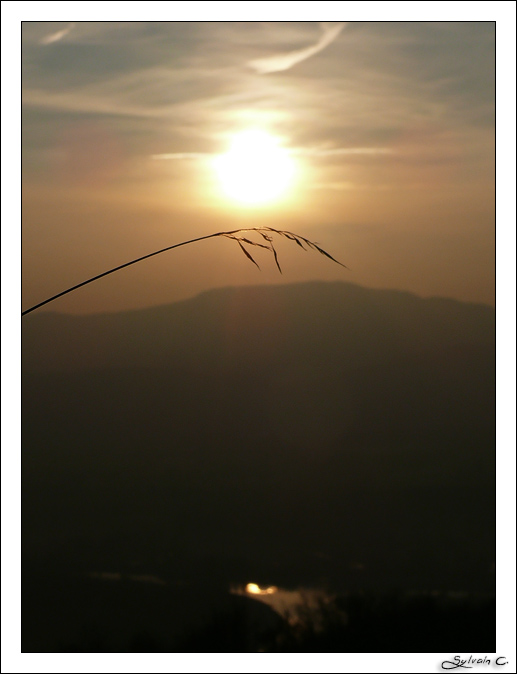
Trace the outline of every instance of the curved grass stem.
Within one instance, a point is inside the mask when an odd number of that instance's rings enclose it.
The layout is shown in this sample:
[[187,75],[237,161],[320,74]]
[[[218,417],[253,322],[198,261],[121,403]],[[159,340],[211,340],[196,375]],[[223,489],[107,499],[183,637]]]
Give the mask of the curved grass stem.
[[[259,246],[271,251],[281,274],[276,252],[272,243],[272,238],[269,233],[280,235],[288,239],[293,240],[305,250],[304,242],[309,249],[316,250],[338,264],[348,269],[345,265],[339,262],[313,242],[297,234],[267,227],[258,228],[243,228],[230,231],[219,232],[199,237],[169,246],[149,254],[140,257],[118,266],[88,279],[65,290],[37,304],[22,312],[22,317],[35,310],[59,298],[101,278],[146,259],[176,248],[204,240],[217,237],[226,237],[237,241],[246,256],[258,267],[257,263],[246,249],[243,244]],[[259,232],[269,244],[258,243],[238,235],[244,232]]]

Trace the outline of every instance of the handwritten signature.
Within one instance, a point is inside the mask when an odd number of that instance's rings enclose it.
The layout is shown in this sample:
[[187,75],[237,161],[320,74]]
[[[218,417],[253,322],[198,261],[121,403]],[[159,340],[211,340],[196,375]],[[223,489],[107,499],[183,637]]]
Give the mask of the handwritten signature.
[[[452,661],[442,661],[442,669],[471,668],[476,665],[491,665],[491,660],[486,656],[483,658],[476,658],[472,655],[467,659],[462,659],[460,655],[455,655]],[[507,661],[505,657],[499,656],[494,661],[494,665],[503,666],[507,664]]]

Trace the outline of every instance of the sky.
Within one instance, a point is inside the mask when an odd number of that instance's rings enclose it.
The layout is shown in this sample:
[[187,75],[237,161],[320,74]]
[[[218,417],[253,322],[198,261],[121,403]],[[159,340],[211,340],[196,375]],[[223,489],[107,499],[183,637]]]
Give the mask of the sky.
[[[50,308],[72,314],[124,310],[177,301],[214,287],[321,280],[345,280],[370,287],[408,290],[424,296],[441,296],[491,304],[495,302],[495,22],[375,22],[260,21],[80,22],[23,22],[22,31],[22,305],[24,309],[86,279],[132,259],[185,240],[239,227],[269,226],[296,232],[316,242],[349,268],[348,272],[317,255],[308,255],[286,240],[277,243],[283,276],[265,251],[257,251],[258,272],[231,241],[216,239],[169,252],[106,278],[53,303]],[[217,171],[216,157],[225,154],[239,135],[251,130],[274,142],[293,170],[290,183],[273,202],[242,204],[235,195],[240,185],[234,170],[232,196]],[[261,158],[248,148],[248,160],[278,185],[286,174],[272,155]],[[244,173],[244,180],[254,182],[254,174]]]

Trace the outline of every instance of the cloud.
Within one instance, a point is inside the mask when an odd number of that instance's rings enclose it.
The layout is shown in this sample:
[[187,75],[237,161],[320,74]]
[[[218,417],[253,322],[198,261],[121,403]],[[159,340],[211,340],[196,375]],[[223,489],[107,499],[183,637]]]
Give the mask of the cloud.
[[352,147],[330,148],[312,148],[297,148],[291,151],[295,154],[307,156],[327,157],[328,156],[355,155],[370,155],[389,154],[393,153],[393,149],[385,147]]
[[43,37],[40,41],[40,45],[48,45],[60,41],[64,37],[69,34],[72,29],[73,29],[76,24],[72,23],[66,28],[61,30]]
[[323,34],[317,42],[313,45],[303,49],[251,61],[247,64],[260,74],[264,74],[287,70],[302,61],[320,52],[335,40],[346,24],[346,23],[331,24],[321,23]]
[[[392,185],[377,183],[373,184],[371,183],[363,184],[352,182],[321,182],[317,183],[309,184],[309,189],[316,190],[330,190],[334,191],[355,190],[366,190],[370,191],[375,190],[388,190],[393,188]],[[405,185],[405,187],[412,187],[409,185]]]
[[357,185],[351,182],[329,182],[327,183],[314,183],[310,185],[310,188],[316,190],[332,190],[339,191],[343,190],[356,189]]
[[[288,150],[290,153],[297,156],[320,157],[350,155],[369,155],[392,154],[394,150],[384,147],[349,147],[335,148],[299,147]],[[180,160],[201,159],[213,156],[211,153],[195,152],[181,152],[177,153],[163,153],[151,155],[151,158],[157,160]]]
[[157,154],[151,155],[152,159],[165,160],[173,160],[196,159],[205,158],[212,155],[208,153],[190,152],[184,152],[180,153],[169,153]]

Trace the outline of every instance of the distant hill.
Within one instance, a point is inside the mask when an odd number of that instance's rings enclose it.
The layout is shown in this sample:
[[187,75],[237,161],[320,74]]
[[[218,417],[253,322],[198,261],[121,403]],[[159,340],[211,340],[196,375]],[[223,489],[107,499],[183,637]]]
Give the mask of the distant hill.
[[84,574],[94,571],[151,574],[178,582],[262,582],[288,586],[323,583],[340,590],[374,589],[494,591],[495,544],[495,316],[491,307],[437,298],[423,299],[406,292],[366,289],[349,283],[317,283],[215,290],[183,302],[139,311],[76,317],[40,312],[23,320],[23,544],[25,568],[57,567]]
[[142,310],[80,316],[37,312],[23,319],[23,369],[27,371],[82,370],[93,367],[176,367],[180,364],[213,368],[249,364],[262,356],[299,367],[309,358],[314,365],[336,358],[335,367],[349,367],[352,360],[356,363],[382,360],[402,351],[419,352],[457,346],[494,344],[494,309],[488,306],[440,298],[423,299],[407,292],[388,290],[372,290],[348,283],[313,282],[279,286],[263,286],[212,290],[186,301]]

